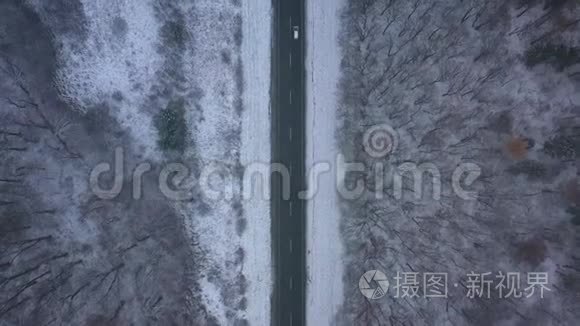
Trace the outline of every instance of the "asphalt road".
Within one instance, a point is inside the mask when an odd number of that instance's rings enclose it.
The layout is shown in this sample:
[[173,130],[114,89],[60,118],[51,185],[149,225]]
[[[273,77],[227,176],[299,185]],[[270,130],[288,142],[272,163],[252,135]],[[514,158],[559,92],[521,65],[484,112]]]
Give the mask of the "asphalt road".
[[[304,1],[273,0],[274,12],[274,24],[272,76],[272,161],[283,164],[290,173],[290,198],[283,198],[282,187],[284,183],[280,174],[273,173],[271,181],[272,192],[272,235],[274,270],[275,279],[272,306],[272,325],[305,325],[305,305],[306,265],[305,242],[305,202],[298,198],[298,193],[305,189],[305,117],[304,30]],[[299,26],[299,39],[294,39],[293,26]]]

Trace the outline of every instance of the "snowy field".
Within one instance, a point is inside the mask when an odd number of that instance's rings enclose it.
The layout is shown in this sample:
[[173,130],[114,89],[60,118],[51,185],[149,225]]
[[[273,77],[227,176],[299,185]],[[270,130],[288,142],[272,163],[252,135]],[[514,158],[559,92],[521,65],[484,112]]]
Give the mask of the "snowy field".
[[335,139],[337,104],[337,85],[339,80],[340,50],[338,42],[339,24],[339,11],[343,3],[337,0],[322,0],[318,1],[307,1],[307,53],[306,57],[307,83],[307,145],[306,166],[311,167],[318,162],[329,162],[333,170],[319,177],[317,194],[307,205],[307,321],[308,325],[331,325],[343,299],[343,269],[341,236],[339,231],[340,216],[336,191],[336,180],[335,159],[339,152]]

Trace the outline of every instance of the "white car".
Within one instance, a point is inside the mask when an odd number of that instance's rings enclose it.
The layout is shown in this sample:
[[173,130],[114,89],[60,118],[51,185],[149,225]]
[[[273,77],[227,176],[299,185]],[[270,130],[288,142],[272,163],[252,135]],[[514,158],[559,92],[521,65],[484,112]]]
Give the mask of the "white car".
[[293,37],[296,41],[299,37],[299,26],[293,26]]

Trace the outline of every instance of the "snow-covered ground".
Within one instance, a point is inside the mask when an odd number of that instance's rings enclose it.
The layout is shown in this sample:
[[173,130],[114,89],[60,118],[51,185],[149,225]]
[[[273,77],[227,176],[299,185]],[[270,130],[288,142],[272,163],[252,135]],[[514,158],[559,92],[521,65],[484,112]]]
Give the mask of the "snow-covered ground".
[[[59,69],[57,73],[58,84],[63,96],[69,99],[69,104],[81,110],[103,103],[108,103],[116,92],[123,97],[122,103],[117,103],[116,114],[121,124],[128,129],[133,137],[142,147],[143,153],[147,156],[157,156],[155,146],[149,146],[156,141],[156,135],[150,119],[136,108],[142,107],[147,96],[147,92],[156,82],[155,72],[162,66],[162,58],[157,51],[159,22],[156,18],[153,2],[149,0],[137,1],[113,1],[109,2],[91,1],[82,1],[78,7],[65,9],[41,0],[28,0],[30,4],[37,9],[42,20],[54,30],[63,30],[56,35],[55,42],[60,46],[59,61]],[[82,23],[86,24],[84,33],[78,30]],[[82,17],[83,21],[76,21]]]
[[307,166],[312,167],[315,162],[329,162],[333,170],[319,177],[317,193],[307,206],[307,264],[308,268],[307,297],[307,324],[312,325],[331,325],[343,299],[343,269],[341,236],[339,231],[340,217],[338,202],[336,194],[336,172],[334,164],[336,157],[339,152],[335,139],[337,101],[337,85],[339,80],[340,50],[338,42],[339,30],[339,11],[343,3],[343,0],[320,0],[316,1],[307,1],[307,54],[306,58],[307,84]]
[[[214,164],[219,167],[230,169],[234,167],[238,158],[240,118],[235,108],[236,95],[235,66],[238,62],[239,55],[232,36],[236,28],[233,17],[239,15],[238,8],[234,8],[227,0],[219,1],[207,0],[195,2],[195,12],[197,16],[192,31],[196,38],[196,45],[191,58],[196,83],[203,94],[199,102],[202,117],[193,136],[201,166],[206,167]],[[244,318],[243,311],[238,310],[232,303],[242,300],[235,285],[242,271],[242,265],[236,263],[236,253],[240,246],[240,235],[236,230],[236,224],[239,217],[230,200],[220,196],[218,200],[203,199],[209,209],[203,214],[195,211],[192,217],[199,224],[193,227],[199,231],[201,249],[207,253],[208,266],[204,270],[202,288],[204,303],[217,319],[220,325],[232,324],[232,318]],[[239,188],[239,182],[234,179],[226,179],[222,181],[226,187]],[[221,52],[230,54],[230,61],[224,61],[221,57]],[[231,139],[226,138],[227,134],[232,135]]]
[[[256,162],[263,163],[270,162],[270,122],[269,109],[270,105],[271,29],[272,9],[270,0],[243,1],[242,7],[243,27],[242,57],[244,73],[244,112],[242,116],[242,143],[241,160],[242,166]],[[259,195],[250,199],[245,200],[243,205],[247,223],[246,233],[242,237],[242,245],[246,253],[246,259],[243,270],[244,274],[249,281],[247,292],[248,304],[247,319],[251,325],[270,325],[270,300],[272,285],[271,259],[270,212],[270,202]],[[269,180],[265,178],[263,185],[269,190]],[[256,189],[255,194],[263,194],[262,189]]]
[[[269,94],[270,84],[270,32],[271,10],[270,0],[244,1],[241,7],[234,6],[231,1],[206,0],[195,3],[198,22],[193,30],[199,44],[193,54],[193,62],[197,83],[204,94],[200,103],[203,119],[199,124],[195,138],[202,166],[214,163],[227,168],[233,173],[239,163],[243,166],[256,162],[270,162]],[[241,202],[242,211],[240,217],[238,197],[233,201],[226,198],[210,202],[211,210],[200,219],[200,238],[211,266],[202,285],[206,302],[221,325],[229,325],[238,320],[246,320],[252,325],[268,325],[270,321],[271,270],[270,227],[269,202],[258,196]],[[231,185],[235,192],[241,192],[242,175],[236,174]],[[243,109],[240,113],[237,101],[241,86],[239,78],[243,78]],[[236,38],[237,28],[241,28],[241,45]],[[243,76],[238,75],[240,63],[242,67]],[[224,60],[224,52],[229,54],[229,60]],[[240,296],[235,289],[242,291]],[[217,26],[218,21],[224,23]],[[245,305],[245,309],[238,308]]]
[[[61,91],[72,105],[83,111],[103,105],[109,106],[116,120],[129,131],[128,135],[134,143],[141,147],[144,157],[158,163],[164,162],[162,154],[157,148],[157,132],[152,124],[153,116],[171,100],[183,98],[186,104],[186,115],[191,137],[183,161],[202,168],[214,165],[232,172],[233,178],[220,181],[241,196],[242,176],[239,172],[241,167],[250,163],[270,161],[270,98],[271,0],[234,1],[226,0],[172,1],[134,0],[130,1],[81,1],[75,9],[75,28],[84,27],[84,33],[67,31],[55,34],[60,47],[58,78]],[[202,268],[195,289],[201,289],[200,298],[209,315],[221,325],[239,324],[245,320],[252,325],[270,325],[271,263],[269,201],[259,196],[245,201],[237,197],[217,199],[196,198],[193,205],[176,203],[187,217],[185,228],[198,235],[195,246],[205,257],[204,262],[192,262]],[[41,16],[54,31],[61,27],[53,12],[64,10],[38,0],[28,0],[37,8]],[[262,194],[261,188],[254,193]]]

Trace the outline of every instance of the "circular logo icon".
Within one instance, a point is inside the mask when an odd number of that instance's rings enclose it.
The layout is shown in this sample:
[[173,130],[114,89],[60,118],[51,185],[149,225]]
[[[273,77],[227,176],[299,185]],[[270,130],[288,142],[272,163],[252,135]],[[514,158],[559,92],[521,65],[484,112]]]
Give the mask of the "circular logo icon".
[[371,270],[364,273],[361,277],[359,281],[359,288],[362,294],[366,297],[373,300],[379,299],[386,295],[389,287],[389,282],[386,275],[382,272],[377,270]]
[[365,133],[363,137],[363,145],[366,153],[373,158],[381,158],[396,150],[398,143],[398,134],[392,127],[386,124],[381,124],[370,127]]

